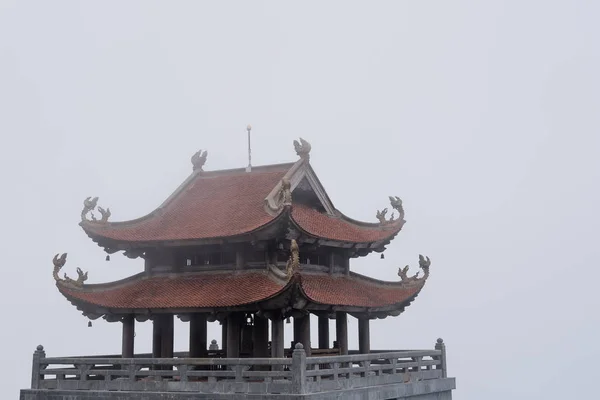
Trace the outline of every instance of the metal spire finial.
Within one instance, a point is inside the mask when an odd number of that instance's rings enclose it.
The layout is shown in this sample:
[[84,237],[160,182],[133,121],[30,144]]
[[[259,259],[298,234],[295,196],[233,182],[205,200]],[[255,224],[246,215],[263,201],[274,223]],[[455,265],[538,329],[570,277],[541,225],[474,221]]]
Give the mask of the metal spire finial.
[[249,162],[247,168],[246,167],[246,172],[251,172],[251,130],[252,128],[250,124],[248,124],[246,128],[248,133],[248,158]]

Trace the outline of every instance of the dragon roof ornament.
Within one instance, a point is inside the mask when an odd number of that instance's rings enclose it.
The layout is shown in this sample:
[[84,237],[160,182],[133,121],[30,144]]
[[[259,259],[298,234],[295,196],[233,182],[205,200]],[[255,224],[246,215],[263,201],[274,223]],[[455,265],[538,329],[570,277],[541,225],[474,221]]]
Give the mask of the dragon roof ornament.
[[291,184],[290,180],[286,178],[282,178],[279,199],[279,207],[291,206],[292,205],[292,201]]
[[305,160],[308,161],[310,157],[311,146],[309,142],[308,142],[302,138],[298,138],[300,139],[300,141],[294,140],[294,147],[297,154],[300,158]]
[[53,259],[54,268],[53,271],[53,276],[56,282],[62,284],[78,288],[82,287],[84,283],[88,278],[88,272],[83,272],[79,267],[76,269],[78,276],[76,280],[68,277],[65,272],[63,280],[58,274],[60,270],[64,267],[65,263],[66,263],[67,253],[63,253],[62,255],[56,254]]
[[[389,196],[390,204],[395,211],[398,212],[398,220],[405,222],[404,221],[404,215],[405,215],[403,207],[402,200],[397,196]],[[394,212],[392,212],[390,219],[386,219],[387,211],[388,213],[388,208],[384,208],[383,210],[377,210],[376,217],[381,225],[393,222],[396,220],[395,217]]]
[[382,225],[393,221],[394,219],[394,214],[392,213],[390,220],[388,220],[386,219],[386,215],[388,211],[388,208],[384,208],[383,210],[377,210],[376,217]]
[[[87,222],[91,222],[106,223],[111,215],[111,212],[109,208],[105,209],[101,207],[97,207],[99,212],[101,216],[100,221],[96,218],[93,212],[96,208],[99,197],[87,197],[84,201],[84,206],[81,213],[81,217],[82,221]],[[90,213],[92,219],[87,219],[87,214]]]
[[203,167],[206,162],[208,153],[207,151],[199,150],[191,157],[191,161],[193,166],[193,171],[203,171]]
[[424,257],[423,255],[419,255],[419,267],[423,270],[424,274],[422,277],[419,277],[419,272],[412,276],[408,276],[408,272],[409,266],[407,265],[403,268],[399,268],[398,275],[401,279],[402,283],[409,285],[419,284],[426,281],[429,276],[429,269],[431,262],[429,257]]
[[298,270],[300,262],[299,259],[299,247],[296,241],[292,238],[290,248],[290,256],[287,262],[286,269],[286,274],[288,278],[291,278],[296,271]]
[[402,221],[404,221],[405,212],[404,212],[402,200],[397,196],[389,196],[390,204],[398,213],[398,219]]

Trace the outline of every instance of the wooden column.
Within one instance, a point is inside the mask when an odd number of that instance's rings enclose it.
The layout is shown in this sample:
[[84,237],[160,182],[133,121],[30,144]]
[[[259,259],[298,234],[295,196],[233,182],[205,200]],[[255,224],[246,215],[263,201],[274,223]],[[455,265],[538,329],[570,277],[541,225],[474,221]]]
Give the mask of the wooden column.
[[224,319],[221,323],[222,336],[221,337],[221,349],[223,352],[223,356],[227,355],[226,349],[227,351],[227,319]]
[[122,323],[122,358],[134,358],[134,346],[135,324],[135,320],[133,315],[128,315],[123,318]]
[[348,346],[347,323],[347,312],[336,312],[336,338],[338,345],[339,350],[341,355],[348,355]]
[[226,358],[239,358],[240,355],[241,317],[239,313],[230,313],[227,318],[227,345]]
[[283,318],[275,318],[271,320],[271,358],[284,358],[284,322]]
[[300,317],[294,317],[293,320],[293,339],[291,347],[292,351],[293,350],[296,343],[300,342],[300,330],[301,328]]
[[359,348],[359,354],[366,354],[370,353],[370,320],[367,318],[358,318],[358,326]]
[[245,250],[243,247],[239,247],[241,248],[236,249],[236,269],[243,269],[245,264]]
[[206,314],[199,313],[195,313],[190,316],[189,358],[201,358],[207,356],[207,321]]
[[152,349],[152,358],[161,358],[162,336],[162,320],[160,316],[155,316],[153,319],[153,326]]
[[310,331],[310,314],[300,317],[294,317],[294,343],[302,343],[307,356],[310,356],[311,352]]
[[173,358],[174,338],[174,315],[170,314],[161,315],[161,319],[163,320],[162,326],[161,357],[164,358]]
[[318,316],[318,331],[319,349],[329,349],[329,344],[330,340],[329,335],[329,318],[326,316]]
[[253,357],[258,358],[265,358],[269,357],[268,350],[268,319],[254,315],[253,338]]
[[332,251],[329,255],[329,273],[332,274],[334,273],[335,263],[335,253]]

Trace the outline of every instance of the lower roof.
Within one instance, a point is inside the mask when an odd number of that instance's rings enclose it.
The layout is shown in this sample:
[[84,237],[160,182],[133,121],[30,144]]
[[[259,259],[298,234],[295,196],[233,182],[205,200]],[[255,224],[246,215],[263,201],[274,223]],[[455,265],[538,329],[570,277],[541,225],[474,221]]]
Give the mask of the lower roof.
[[79,308],[93,314],[133,312],[146,312],[150,309],[157,310],[208,309],[215,310],[247,305],[256,305],[278,296],[293,292],[299,293],[311,304],[318,306],[350,307],[364,309],[376,309],[395,310],[404,309],[418,294],[424,285],[424,280],[408,284],[404,282],[386,282],[375,280],[359,274],[339,275],[303,271],[297,272],[290,280],[284,280],[267,271],[258,271],[236,272],[231,271],[216,273],[190,273],[179,275],[147,276],[142,273],[122,281],[98,285],[85,285],[78,287],[57,283],[59,291],[70,301]]

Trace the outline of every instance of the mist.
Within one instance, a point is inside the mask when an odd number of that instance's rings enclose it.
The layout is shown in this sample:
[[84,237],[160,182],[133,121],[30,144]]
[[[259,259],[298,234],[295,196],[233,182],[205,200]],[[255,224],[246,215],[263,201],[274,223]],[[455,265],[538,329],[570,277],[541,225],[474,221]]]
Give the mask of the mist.
[[[32,352],[41,343],[49,356],[116,354],[120,351],[121,325],[98,320],[89,329],[88,320],[57,291],[52,278],[52,256],[68,251],[70,274],[78,266],[90,273],[88,283],[110,282],[142,271],[144,262],[116,254],[106,263],[105,254],[78,226],[84,198],[96,195],[112,212],[111,221],[135,219],[154,210],[191,172],[190,158],[199,148],[210,151],[205,171],[247,166],[246,124],[252,124],[252,161],[254,165],[296,161],[292,140],[302,137],[312,144],[311,163],[336,208],[355,219],[374,222],[376,210],[387,207],[390,194],[403,199],[407,223],[380,259],[377,253],[351,262],[351,270],[380,279],[398,280],[397,267],[418,267],[418,253],[431,257],[431,276],[417,299],[399,316],[373,322],[370,347],[387,349],[432,348],[439,336],[447,344],[449,376],[457,378],[456,400],[591,398],[595,392],[595,368],[599,357],[598,232],[600,121],[600,25],[600,3],[588,1],[404,1],[254,2],[231,1],[218,3],[138,1],[119,2],[31,1],[1,0],[0,5],[0,130],[3,140],[0,164],[4,287],[0,291],[3,313],[0,334],[4,357],[0,374],[7,399],[30,385]],[[151,322],[136,324],[136,352],[151,352]],[[175,320],[175,351],[187,350],[188,324]],[[357,322],[349,317],[349,348],[357,348]],[[209,324],[209,339],[221,340],[220,326]],[[292,330],[286,325],[286,346]]]

